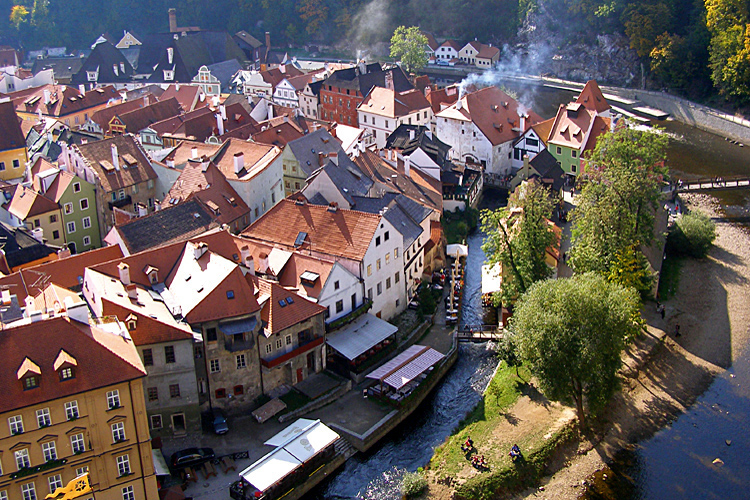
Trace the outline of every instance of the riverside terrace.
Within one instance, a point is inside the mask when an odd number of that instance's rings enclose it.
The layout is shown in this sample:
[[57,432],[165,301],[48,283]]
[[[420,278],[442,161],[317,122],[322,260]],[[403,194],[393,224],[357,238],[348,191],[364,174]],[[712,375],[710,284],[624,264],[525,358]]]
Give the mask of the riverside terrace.
[[[360,449],[367,449],[376,443],[409,414],[377,402],[374,398],[363,398],[363,390],[372,381],[366,381],[354,387],[340,398],[328,405],[299,416],[313,420],[319,420],[333,429],[346,440],[351,442]],[[211,446],[218,457],[247,450],[249,457],[235,460],[237,471],[242,471],[271,450],[264,442],[288,426],[290,422],[280,423],[275,417],[262,424],[257,423],[251,414],[241,416],[230,418],[230,431],[224,435],[202,434],[170,439],[162,450],[167,457],[177,450],[193,446],[202,447]],[[194,498],[210,499],[229,496],[229,486],[239,479],[238,472],[230,471],[225,474],[221,472],[206,479],[199,471],[196,483],[189,482],[185,494]],[[420,345],[428,346],[455,360],[455,351],[453,336],[453,328],[444,324],[444,311],[441,303],[435,316],[435,323],[424,337],[419,340]],[[420,390],[419,400],[408,406],[412,411],[429,392],[422,395]],[[435,370],[447,371],[451,363],[445,363]],[[441,377],[435,376],[435,386]]]

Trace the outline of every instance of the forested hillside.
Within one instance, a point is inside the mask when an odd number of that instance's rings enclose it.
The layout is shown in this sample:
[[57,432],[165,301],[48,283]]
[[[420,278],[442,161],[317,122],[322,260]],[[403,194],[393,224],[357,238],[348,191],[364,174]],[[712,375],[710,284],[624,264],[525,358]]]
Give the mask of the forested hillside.
[[743,105],[750,100],[750,0],[211,0],[111,0],[105,3],[97,0],[0,0],[3,16],[2,41],[29,49],[64,45],[71,49],[89,46],[100,33],[107,32],[117,39],[125,28],[140,33],[165,31],[167,27],[167,8],[178,8],[178,23],[183,26],[199,26],[205,29],[246,30],[262,40],[264,31],[271,31],[275,45],[308,43],[345,46],[353,51],[377,42],[386,42],[397,25],[417,25],[443,39],[449,37],[464,40],[476,39],[513,48],[536,30],[543,34],[551,54],[577,44],[595,44],[598,35],[616,35],[625,37],[643,65],[647,83],[654,88],[665,87],[693,98],[722,97]]

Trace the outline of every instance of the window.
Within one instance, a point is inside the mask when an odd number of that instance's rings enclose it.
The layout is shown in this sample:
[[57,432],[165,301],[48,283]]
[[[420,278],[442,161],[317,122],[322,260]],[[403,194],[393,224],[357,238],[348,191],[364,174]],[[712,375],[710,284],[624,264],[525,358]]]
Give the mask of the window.
[[367,269],[367,276],[371,276],[372,272],[372,265],[370,264],[368,264]]
[[123,476],[127,475],[131,473],[129,461],[129,455],[125,454],[116,458],[119,476]]
[[282,347],[282,341],[281,339],[277,339],[276,342],[276,349],[281,349]]
[[340,282],[339,281],[335,281],[334,284],[334,290],[339,290],[340,286]]
[[174,346],[165,346],[164,349],[165,353],[165,357],[166,363],[170,364],[176,362],[175,354],[174,350]]
[[194,348],[194,358],[199,359],[203,357],[203,353],[200,345],[196,345]]
[[38,386],[38,381],[36,376],[30,376],[25,378],[24,383],[24,390],[32,389]]
[[19,415],[8,418],[11,435],[19,434],[24,432],[23,422],[22,420],[22,416]]
[[393,253],[394,255],[394,259],[398,259],[398,248],[395,248]]
[[89,472],[89,467],[87,466],[82,466],[84,467],[77,468],[76,471],[76,477],[78,477],[85,474]]
[[217,339],[217,332],[216,328],[207,328],[206,331],[206,337],[207,341],[216,341]]
[[120,189],[118,192],[118,198],[121,200],[125,199],[125,191],[124,189]]
[[[123,500],[135,500],[134,489],[132,485],[122,488],[122,494]],[[167,73],[166,70],[165,73]]]
[[271,354],[273,349],[272,343],[269,343],[265,345],[266,354]]
[[60,230],[53,230],[52,239],[55,240],[59,239],[60,236],[59,231]]
[[36,411],[36,415],[39,429],[40,428],[46,427],[51,425],[51,421],[49,408],[45,408]]
[[218,399],[222,399],[226,397],[226,389],[222,388],[215,390],[215,397]]
[[91,219],[90,217],[86,217],[82,219],[82,225],[84,229],[87,229],[91,227]]
[[65,203],[64,206],[64,212],[67,216],[68,215],[73,213],[73,204],[71,203]]
[[18,159],[14,159],[13,162],[13,167],[14,169],[18,169],[20,166],[20,161]]
[[17,469],[20,470],[27,467],[30,467],[30,461],[27,447],[23,449],[19,450],[14,453],[17,466]]
[[71,221],[67,223],[67,230],[69,234],[75,233],[76,229],[75,222],[73,221]]
[[210,360],[210,372],[212,373],[216,373],[220,372],[220,361],[217,359],[214,359]]
[[88,199],[86,198],[84,198],[80,200],[80,206],[81,210],[87,210],[89,207]]
[[120,407],[119,390],[107,391],[107,397],[108,409],[112,409]]
[[151,428],[154,429],[161,429],[162,427],[162,420],[161,415],[152,415],[151,418]]
[[80,192],[81,190],[81,184],[78,182],[77,182],[73,184],[73,192],[76,193]]
[[49,222],[52,223],[56,223],[57,221],[57,215],[55,214],[53,214],[49,216]]
[[382,282],[379,282],[377,285],[377,294],[378,296],[382,294]]
[[390,289],[391,287],[391,281],[390,277],[386,279],[386,289]]
[[244,354],[241,354],[236,356],[236,365],[237,369],[242,369],[246,367],[246,359]]
[[5,171],[6,169],[5,162],[0,162],[0,171]]
[[45,462],[47,462],[58,459],[57,458],[55,441],[50,441],[42,444],[42,449]]
[[63,485],[60,473],[56,475],[48,477],[48,481],[50,492],[51,494],[55,492],[55,490],[62,487]]
[[84,236],[83,239],[83,245],[86,246],[90,246],[91,244],[91,240],[90,236]]
[[378,236],[376,238],[376,246],[379,246],[381,243],[381,238],[382,237]]
[[158,399],[158,388],[156,387],[148,387],[147,390],[148,401],[157,401]]
[[147,189],[152,189],[154,186],[154,181],[153,179],[149,179],[147,183]]
[[576,165],[571,165],[571,172],[575,173],[577,169],[576,170]]
[[394,277],[394,281],[395,283],[399,283],[400,279],[400,275],[399,273],[395,273]]
[[389,241],[389,231],[386,231],[384,234],[384,241]]
[[336,313],[339,313],[343,311],[343,300],[338,300],[335,305],[336,309]]
[[74,376],[73,368],[71,367],[65,367],[60,370],[60,377],[61,381],[72,379]]
[[369,288],[367,293],[368,297],[368,298],[371,302],[373,297],[373,292],[372,288]]
[[558,155],[562,153],[562,150],[560,146],[557,146],[556,149],[556,151]]
[[70,437],[72,451],[75,453],[81,453],[85,451],[85,444],[84,437],[83,433],[79,433],[74,435]]
[[292,335],[286,335],[285,340],[286,338],[286,345],[291,345],[292,343]]
[[376,262],[376,269],[379,270],[381,269],[381,259],[377,259]]
[[68,420],[76,420],[79,416],[79,412],[78,408],[77,401],[71,401],[65,403],[66,416]]
[[153,364],[153,360],[152,349],[143,349],[142,354],[144,366],[152,366]]
[[118,422],[119,423],[112,424],[111,427],[113,442],[118,443],[116,442],[124,441],[125,439],[124,423]]
[[233,387],[233,392],[235,396],[242,395],[244,394],[244,389],[243,385],[237,385]]
[[572,158],[576,158],[577,154],[577,151],[575,150],[571,150],[571,156]]
[[390,262],[390,253],[387,253],[385,257],[385,263],[387,266]]
[[29,482],[31,483],[23,484],[21,488],[22,492],[23,500],[37,500],[35,488],[35,482]]

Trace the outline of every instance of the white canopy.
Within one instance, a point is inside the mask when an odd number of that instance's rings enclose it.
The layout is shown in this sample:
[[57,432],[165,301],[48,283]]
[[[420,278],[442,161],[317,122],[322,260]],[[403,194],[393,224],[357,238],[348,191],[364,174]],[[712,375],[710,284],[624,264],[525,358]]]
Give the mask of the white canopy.
[[240,476],[260,491],[264,491],[285,477],[294,470],[301,466],[301,462],[283,448],[277,448],[240,473]]
[[393,335],[398,331],[397,327],[367,312],[347,325],[341,328],[336,332],[328,336],[326,341],[329,346],[334,349],[349,360],[353,360],[387,338]]
[[453,257],[461,257],[468,256],[468,248],[466,245],[456,244],[449,244],[446,248],[446,255]]
[[418,345],[414,345],[409,348],[391,360],[367,375],[367,378],[375,379],[387,384],[397,390],[407,384],[442,359],[444,355],[437,351],[429,347]]
[[501,268],[500,262],[493,266],[485,265],[482,266],[482,295],[500,291],[502,283]]

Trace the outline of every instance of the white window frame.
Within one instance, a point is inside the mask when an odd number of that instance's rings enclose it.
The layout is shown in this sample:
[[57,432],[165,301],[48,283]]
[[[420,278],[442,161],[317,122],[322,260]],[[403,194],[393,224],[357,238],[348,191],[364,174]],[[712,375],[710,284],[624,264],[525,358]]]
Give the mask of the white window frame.
[[125,454],[117,457],[116,456],[116,460],[118,469],[118,473],[119,477],[131,474],[129,459],[129,454]]
[[11,435],[19,434],[24,432],[23,420],[21,415],[17,415],[8,418],[8,421]]
[[75,221],[68,221],[66,225],[67,232],[70,234],[72,234],[76,232],[76,228]]
[[209,363],[210,367],[210,373],[219,373],[221,370],[220,364],[220,360],[218,359],[211,359]]
[[18,450],[14,452],[14,456],[16,463],[17,470],[21,470],[24,468],[30,467],[31,462],[30,461],[29,452],[28,448],[23,448],[25,449]]
[[64,204],[64,213],[67,215],[69,215],[73,213],[73,206],[72,202],[69,202]]
[[[79,205],[81,210],[85,210],[89,209],[90,205],[88,201],[88,198],[83,198],[79,200]],[[86,203],[86,207],[83,206],[84,202]]]
[[[160,429],[163,427],[163,423],[162,416],[159,414],[155,415],[151,415],[150,420],[151,428],[154,429]],[[154,423],[154,418],[158,418],[158,420],[159,426],[155,426]]]
[[54,441],[49,441],[41,444],[44,459],[46,463],[47,462],[57,459],[56,445]]
[[80,434],[75,434],[70,437],[71,447],[74,453],[77,453],[86,451],[85,441],[83,433],[78,433]]
[[83,245],[86,246],[90,246],[91,244],[91,239],[89,235],[83,237]]
[[236,366],[238,370],[243,369],[247,367],[245,355],[244,354],[240,354],[236,356]]
[[81,190],[81,186],[80,182],[77,182],[73,184],[73,192],[76,193],[80,192]]
[[21,485],[22,496],[23,500],[37,500],[37,497],[35,489],[35,484],[32,480],[32,482]]
[[88,465],[77,468],[76,469],[76,477],[79,477],[89,472],[89,467]]
[[117,422],[113,424],[112,423],[111,428],[113,443],[117,443],[126,439],[125,431],[123,422]]
[[54,494],[55,490],[63,487],[62,479],[60,474],[48,477],[48,482],[50,494]]
[[272,342],[268,342],[270,343],[266,344],[266,354],[271,354],[273,350],[273,347]]
[[107,399],[107,403],[108,409],[112,409],[120,407],[121,403],[120,404],[119,390],[116,389],[112,391],[108,391],[106,395]]
[[49,408],[44,408],[36,411],[36,415],[38,426],[38,428],[41,428],[49,426],[52,424]]
[[122,494],[123,500],[135,500],[134,489],[132,485],[128,485],[130,486],[123,487],[122,490]]
[[70,401],[65,403],[65,407],[66,415],[67,420],[72,420],[76,419],[80,416],[79,411],[77,400],[73,400],[75,401]]

